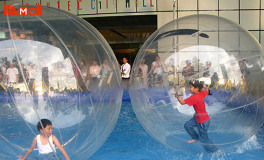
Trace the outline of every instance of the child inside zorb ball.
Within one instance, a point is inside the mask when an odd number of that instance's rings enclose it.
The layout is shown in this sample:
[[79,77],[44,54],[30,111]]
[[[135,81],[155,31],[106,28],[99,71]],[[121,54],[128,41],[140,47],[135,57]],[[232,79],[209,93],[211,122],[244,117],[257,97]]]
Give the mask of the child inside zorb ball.
[[[184,100],[179,96],[177,92],[176,92],[175,96],[181,105],[188,104],[186,105],[193,106],[193,107],[195,111],[194,117],[187,121],[184,125],[186,132],[190,135],[192,139],[188,141],[188,143],[192,143],[196,141],[200,140],[204,148],[209,152],[221,152],[213,143],[209,138],[207,132],[208,129],[210,124],[210,118],[206,110],[205,106],[204,99],[207,95],[209,92],[209,90],[203,82],[200,82],[196,80],[197,81],[190,81],[189,84],[189,88],[190,92],[192,95],[188,98]],[[195,126],[198,130],[198,134],[194,129]],[[206,90],[201,90],[204,88]]]

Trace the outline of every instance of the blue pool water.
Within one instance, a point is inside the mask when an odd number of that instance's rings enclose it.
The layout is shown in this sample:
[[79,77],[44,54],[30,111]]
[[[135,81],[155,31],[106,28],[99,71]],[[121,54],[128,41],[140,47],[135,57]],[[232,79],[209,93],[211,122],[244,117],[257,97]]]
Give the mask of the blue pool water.
[[215,154],[202,153],[188,154],[180,152],[175,152],[167,148],[152,138],[143,128],[137,119],[133,111],[128,92],[124,92],[123,101],[119,118],[115,128],[110,136],[104,144],[90,159],[93,160],[185,160],[183,159],[213,160],[264,160],[264,126],[262,126],[256,135],[242,145],[235,149],[235,151]]

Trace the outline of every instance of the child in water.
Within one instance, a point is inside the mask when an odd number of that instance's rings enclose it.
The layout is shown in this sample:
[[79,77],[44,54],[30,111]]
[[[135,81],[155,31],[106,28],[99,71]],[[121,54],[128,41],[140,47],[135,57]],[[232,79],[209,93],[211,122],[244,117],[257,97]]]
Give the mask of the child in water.
[[[36,144],[39,152],[39,158],[42,159],[50,159],[51,157],[55,157],[52,159],[57,159],[54,153],[55,152],[56,152],[55,148],[55,144],[57,146],[64,156],[66,160],[70,160],[69,156],[68,155],[56,137],[57,136],[52,135],[52,124],[50,120],[46,119],[41,119],[39,123],[38,121],[37,128],[41,134],[38,135],[34,138],[31,146],[24,157],[22,155],[16,156],[20,159],[17,160],[25,160],[31,153],[34,149]],[[42,123],[44,130],[42,128],[41,123]],[[49,140],[47,140],[46,136],[47,136]]]
[[[188,98],[184,100],[176,93],[175,96],[178,99],[179,103],[183,105],[186,104],[193,107],[195,111],[195,114],[193,118],[192,118],[184,124],[184,127],[187,132],[192,138],[192,139],[188,141],[188,143],[192,143],[199,140],[202,142],[204,148],[209,152],[221,152],[212,142],[209,138],[207,132],[210,123],[210,119],[206,110],[204,102],[204,99],[208,93],[208,88],[202,83],[198,81],[190,81],[189,84],[190,84],[189,89],[191,94],[194,94]],[[198,134],[194,129],[196,126],[198,130]],[[205,90],[202,90],[203,86]]]

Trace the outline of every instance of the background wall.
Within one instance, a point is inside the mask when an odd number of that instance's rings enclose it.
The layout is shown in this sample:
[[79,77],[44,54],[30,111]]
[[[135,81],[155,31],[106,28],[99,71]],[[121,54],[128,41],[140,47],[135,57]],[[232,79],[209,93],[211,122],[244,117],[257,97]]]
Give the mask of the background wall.
[[[125,7],[124,0],[113,0],[117,5],[115,10],[113,12],[110,6],[109,10],[103,12],[97,11],[96,13],[88,12],[91,14],[83,13],[81,12],[90,7],[91,0],[40,0],[0,0],[0,10],[3,10],[3,4],[13,4],[18,3],[31,4],[40,3],[45,6],[48,4],[52,7],[58,7],[58,1],[61,9],[68,11],[79,16],[83,18],[88,17],[125,16],[129,15],[133,16],[148,15],[157,15],[158,22],[157,26],[160,27],[167,23],[173,19],[173,5],[175,1],[175,13],[174,17],[178,18],[189,15],[196,14],[210,14],[219,16],[224,17],[233,21],[240,24],[244,28],[248,30],[252,33],[259,42],[264,46],[264,0],[142,0],[138,0],[138,7],[134,13],[129,12],[124,10],[119,12],[118,9],[119,8]],[[101,1],[102,5],[107,2],[111,5],[113,5],[111,0],[95,0],[97,8]],[[131,6],[129,7],[134,7],[136,0],[129,0]],[[78,10],[78,1],[80,4],[79,8],[83,8],[83,10]],[[142,6],[146,6],[145,10],[139,9],[143,7]],[[68,4],[70,4],[70,11]]]
[[[179,18],[185,16],[195,14],[210,14],[220,16],[231,20],[239,24],[246,29],[255,36],[255,37],[262,45],[264,48],[264,0],[175,0],[175,7],[176,9],[175,14],[175,18]],[[174,0],[157,0],[157,8],[158,28],[169,22],[173,19],[173,4]]]

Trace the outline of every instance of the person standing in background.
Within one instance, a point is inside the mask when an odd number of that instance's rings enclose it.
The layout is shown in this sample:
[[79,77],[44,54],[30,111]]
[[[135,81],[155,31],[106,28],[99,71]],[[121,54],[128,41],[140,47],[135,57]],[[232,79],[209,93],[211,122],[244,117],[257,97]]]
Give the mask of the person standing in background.
[[121,67],[121,73],[122,79],[129,79],[130,77],[130,73],[131,67],[129,63],[128,62],[127,58],[124,57],[123,59],[123,63]]
[[148,81],[147,76],[148,71],[148,67],[145,63],[146,59],[145,61],[145,58],[143,58],[140,65],[139,66],[139,67],[142,71],[142,76],[143,80],[144,88],[147,88],[148,84],[147,85]]
[[127,58],[124,57],[123,59],[123,63],[121,67],[121,72],[122,80],[121,84],[122,88],[127,89],[128,81],[130,77],[130,73],[131,67],[129,63],[128,62]]
[[112,70],[109,65],[108,59],[105,59],[103,63],[100,67],[101,67],[101,70],[100,77],[101,75],[99,85],[100,87],[105,86],[103,87],[108,87],[109,85],[108,81],[111,73],[112,71]]
[[14,66],[13,62],[10,62],[10,67],[7,69],[6,74],[6,81],[9,83],[17,84],[19,80],[19,73],[17,68],[15,67]]
[[194,69],[194,67],[190,65],[192,64],[191,61],[192,60],[186,60],[186,65],[183,69],[182,74],[184,76],[185,84],[185,89],[188,90],[189,86],[189,82],[194,74],[195,74]]
[[97,87],[98,87],[99,80],[100,76],[101,68],[98,64],[97,61],[96,62],[94,59],[93,64],[90,68],[90,75],[91,79],[89,85],[91,89],[93,89]]
[[160,57],[157,55],[154,62],[152,62],[151,69],[151,70],[153,73],[152,82],[152,86],[156,86],[157,84],[159,85],[163,83],[162,75],[164,70],[164,66],[163,65],[160,61]]
[[85,83],[87,83],[88,78],[87,74],[87,70],[86,63],[84,60],[81,60],[80,63],[80,70],[83,77]]
[[19,69],[19,83],[25,82],[24,81],[22,74],[24,75],[26,83],[27,82],[28,82],[29,73],[27,69],[25,68],[23,63],[21,63],[21,65],[22,73]]

